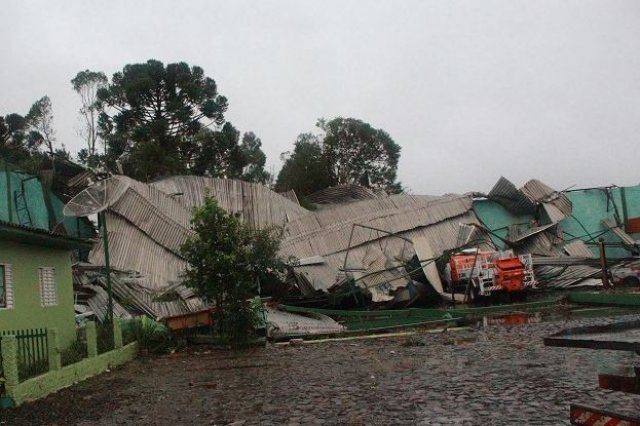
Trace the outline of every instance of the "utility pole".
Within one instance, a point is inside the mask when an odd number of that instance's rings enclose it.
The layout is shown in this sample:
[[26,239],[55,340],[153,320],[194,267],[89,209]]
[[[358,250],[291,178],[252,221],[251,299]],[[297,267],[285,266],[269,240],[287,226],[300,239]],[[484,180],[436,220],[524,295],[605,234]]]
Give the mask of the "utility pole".
[[603,238],[599,238],[598,243],[600,256],[600,260],[602,273],[602,277],[601,277],[604,288],[607,289],[611,288],[611,285],[609,281],[608,274],[608,269],[606,255],[605,243]]

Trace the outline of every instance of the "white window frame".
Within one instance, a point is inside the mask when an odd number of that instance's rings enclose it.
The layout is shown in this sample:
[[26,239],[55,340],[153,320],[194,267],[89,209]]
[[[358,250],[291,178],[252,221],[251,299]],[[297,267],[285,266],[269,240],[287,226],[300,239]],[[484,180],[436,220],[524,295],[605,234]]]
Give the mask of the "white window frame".
[[0,265],[4,271],[3,281],[4,283],[5,301],[4,305],[0,305],[0,310],[13,309],[14,305],[13,288],[13,277],[12,268],[10,264],[0,263]]
[[58,304],[56,279],[55,278],[55,267],[38,267],[38,277],[40,293],[41,306],[46,307],[57,306]]

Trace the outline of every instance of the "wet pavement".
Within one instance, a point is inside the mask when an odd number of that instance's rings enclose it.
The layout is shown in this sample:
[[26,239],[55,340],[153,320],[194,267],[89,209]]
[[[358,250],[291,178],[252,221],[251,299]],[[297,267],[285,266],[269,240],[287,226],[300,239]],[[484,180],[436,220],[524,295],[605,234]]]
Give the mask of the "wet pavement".
[[640,413],[640,396],[598,389],[597,371],[611,372],[640,362],[640,357],[631,353],[599,350],[545,347],[541,339],[564,328],[640,318],[636,315],[611,319],[588,319],[534,323],[519,325],[487,324],[462,331],[450,331],[372,340],[358,340],[290,346],[273,345],[243,353],[231,353],[201,348],[167,356],[138,360],[120,369],[87,381],[42,400],[0,415],[0,425],[56,424],[61,425],[351,425],[568,425],[569,403],[576,402],[631,414]]

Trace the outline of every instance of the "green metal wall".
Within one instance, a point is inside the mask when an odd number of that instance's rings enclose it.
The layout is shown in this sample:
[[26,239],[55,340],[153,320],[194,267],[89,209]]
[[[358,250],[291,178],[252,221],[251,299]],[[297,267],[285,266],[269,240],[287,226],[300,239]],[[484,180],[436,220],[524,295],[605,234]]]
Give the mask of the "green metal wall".
[[[620,243],[619,239],[602,225],[602,219],[611,218],[615,219],[617,214],[621,222],[625,217],[622,199],[622,188],[617,187],[608,189],[602,188],[569,191],[565,193],[573,205],[572,216],[564,219],[561,224],[566,239],[579,238],[588,243],[595,242],[601,237],[607,242]],[[628,218],[640,217],[640,186],[624,187],[627,214]],[[629,256],[629,252],[623,248],[609,247],[607,251],[607,257],[624,257]],[[634,234],[635,239],[640,239],[640,235]]]
[[68,235],[89,238],[93,236],[93,229],[85,220],[69,217],[64,217],[62,213],[64,202],[56,195],[44,187],[38,179],[33,178],[29,175],[12,170],[0,161],[0,220],[16,224],[20,224],[15,198],[15,191],[22,191],[23,182],[26,203],[31,219],[30,227],[49,230],[49,216],[45,201],[45,193],[49,195],[54,213],[54,223],[58,224],[62,222]]
[[508,227],[513,224],[521,225],[523,229],[528,229],[530,223],[534,216],[525,214],[519,215],[515,215],[498,203],[487,199],[473,200],[473,208],[476,214],[485,227],[498,236],[492,235],[492,240],[498,249],[506,249],[508,248],[500,238],[506,239],[508,232]]
[[[578,238],[586,242],[597,254],[597,249],[589,243],[595,243],[601,236],[606,242],[619,243],[619,239],[602,225],[602,219],[618,217],[621,222],[627,218],[640,217],[640,185],[623,188],[599,188],[569,191],[565,193],[573,205],[572,215],[561,221],[560,225],[566,241]],[[490,230],[502,238],[506,238],[508,225],[519,224],[526,228],[529,222],[533,219],[533,215],[515,215],[496,202],[485,199],[473,201],[473,208],[481,222]],[[606,256],[617,258],[626,257],[630,255],[629,251],[621,247],[608,247]],[[499,248],[507,248],[499,238],[491,237]],[[633,235],[636,240],[640,240],[640,234]],[[623,203],[622,196],[624,191],[625,203]]]
[[[0,330],[9,330],[48,327],[55,327],[59,329],[61,346],[65,348],[75,339],[75,314],[73,304],[73,291],[71,269],[71,259],[69,250],[51,248],[0,240],[0,263],[11,265],[13,276],[13,292],[14,306],[10,309],[0,309]],[[55,267],[56,272],[57,306],[47,307],[41,307],[38,277],[38,268],[43,266]]]

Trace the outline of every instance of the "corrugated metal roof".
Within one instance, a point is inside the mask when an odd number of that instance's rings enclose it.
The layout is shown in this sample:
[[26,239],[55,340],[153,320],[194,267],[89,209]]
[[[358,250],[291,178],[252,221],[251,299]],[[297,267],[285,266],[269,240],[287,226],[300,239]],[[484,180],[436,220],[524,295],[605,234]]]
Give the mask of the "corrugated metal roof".
[[307,196],[306,199],[312,203],[317,204],[339,204],[362,200],[381,198],[388,196],[384,191],[378,191],[355,184],[346,184],[342,185],[326,188]]
[[[142,313],[155,319],[197,311],[205,307],[202,301],[194,295],[192,291],[182,285],[175,286],[169,290],[175,295],[170,301],[168,295],[169,291],[161,292],[151,290],[141,285],[145,278],[134,272],[113,271],[111,275],[111,282],[114,299],[114,315],[121,318],[130,318],[130,312]],[[81,284],[80,288],[87,288],[96,293],[87,300],[87,305],[95,312],[99,319],[104,319],[107,311],[106,275],[91,266],[87,270],[76,266],[76,273],[83,274],[88,282]],[[162,297],[163,301],[157,300]]]
[[547,229],[542,232],[536,233],[521,241],[513,248],[517,254],[525,254],[529,253],[535,256],[563,256],[562,248],[563,240]]
[[[431,197],[419,197],[404,195],[395,195],[388,198],[364,201],[338,206],[333,209],[317,212],[290,223],[285,227],[285,239],[280,247],[283,254],[304,257],[330,254],[346,250],[351,240],[351,246],[354,247],[367,242],[386,238],[386,234],[358,227],[351,233],[354,224],[377,228],[392,233],[399,233],[430,225],[459,216],[465,215],[471,208],[471,199],[464,196],[435,198]],[[478,223],[474,215],[474,223]]]
[[[96,316],[101,323],[107,318],[108,306],[108,292],[98,285],[87,284],[83,287],[90,290],[95,294],[88,298],[86,302],[88,307]],[[117,302],[117,300],[113,300],[113,312],[115,317],[124,319],[128,319],[132,318],[128,311]]]
[[596,257],[590,248],[586,244],[584,241],[577,239],[567,243],[563,246],[563,250],[570,256],[581,257],[592,258]]
[[591,285],[602,285],[601,280],[592,280],[592,278],[600,274],[600,269],[594,267],[583,265],[568,265],[566,266],[536,266],[534,270],[537,279],[541,288],[548,288],[565,289],[573,287]]
[[310,212],[290,200],[262,185],[239,180],[210,178],[195,176],[176,176],[153,183],[151,186],[162,191],[166,194],[175,194],[174,198],[181,204],[186,207],[188,212],[193,207],[202,205],[207,192],[216,199],[219,205],[230,214],[234,214],[245,223],[254,228],[259,229],[269,226],[281,226],[302,216],[309,214]]
[[[369,291],[374,301],[390,300],[396,290],[406,287],[409,281],[404,275],[404,261],[416,254],[422,261],[425,255],[431,258],[440,256],[443,252],[459,246],[461,224],[479,225],[470,197],[457,195],[438,197],[403,194],[352,202],[313,212],[304,209],[295,203],[263,186],[239,181],[189,176],[168,178],[150,185],[127,179],[128,188],[107,213],[112,264],[116,269],[138,271],[135,284],[116,284],[123,296],[136,300],[138,308],[154,316],[173,315],[202,307],[188,290],[177,286],[187,263],[178,255],[179,247],[190,235],[191,208],[201,205],[206,193],[210,193],[227,212],[234,214],[252,227],[260,228],[284,224],[284,239],[281,245],[281,254],[314,260],[295,267],[298,285],[303,294],[311,295],[320,291],[329,291],[345,282],[344,272],[340,275],[349,248],[348,265],[360,265],[359,270],[346,271],[356,280],[356,284]],[[563,256],[562,239],[550,232],[551,224],[531,230],[515,239],[519,252],[550,256]],[[530,181],[528,190],[564,213],[563,196],[537,181]],[[180,297],[175,303],[156,304],[155,297],[174,288]],[[422,268],[436,289],[442,289],[438,274],[432,262]],[[91,253],[90,262],[97,264],[104,262],[101,241]],[[416,243],[408,251],[406,238]],[[575,276],[561,278],[572,283]],[[568,250],[582,250],[576,244]]]
[[[410,216],[413,220],[404,221],[405,229],[395,229],[399,235],[416,243],[412,245],[402,239],[360,228],[354,234],[354,243],[349,251],[349,265],[360,264],[367,270],[354,276],[368,274],[385,269],[388,255],[392,257],[407,250],[407,245],[411,246],[411,253],[416,252],[420,260],[439,256],[446,250],[455,248],[458,240],[460,223],[479,223],[468,203],[468,210],[464,209],[464,203],[456,209],[449,205],[451,217],[438,216],[439,220],[433,223],[434,216]],[[338,239],[333,246],[326,242],[316,245],[311,239],[315,239],[318,234],[295,243],[295,247],[312,251],[319,247],[324,247],[328,252],[322,255],[325,262],[321,264],[296,267],[296,273],[304,275],[305,281],[299,289],[305,294],[311,296],[317,291],[331,291],[334,286],[342,281],[337,271],[342,269],[346,255],[351,224],[341,230],[348,235]],[[367,290],[370,286],[373,290],[372,297],[379,301],[389,300],[394,291],[407,285],[408,281],[400,278],[391,271],[373,274],[370,281],[365,280],[359,285]],[[429,280],[436,289],[442,288],[434,262],[426,263],[423,268]],[[381,211],[377,213],[390,220],[386,225],[384,221],[378,226],[397,227],[397,223],[389,213]],[[377,219],[375,209],[370,214],[370,221]],[[429,243],[428,255],[424,249],[424,243]],[[378,262],[366,261],[374,257]],[[438,204],[437,199],[430,203]],[[416,247],[422,248],[420,253]]]
[[[158,290],[181,281],[180,275],[186,270],[186,262],[172,251],[160,244],[123,217],[109,211],[106,214],[108,227],[110,256],[110,263],[115,269],[137,271],[145,276],[141,282],[145,287]],[[104,265],[104,257],[103,242],[100,238],[89,255],[89,262],[95,265]]]
[[514,184],[504,177],[501,177],[489,193],[487,197],[492,200],[497,202],[515,214],[530,214],[535,213],[536,208],[536,204],[520,190],[518,190]]
[[299,205],[300,205],[298,197],[295,191],[296,190],[291,189],[291,190],[284,192],[279,193],[279,194],[293,202],[294,204]]
[[291,337],[324,334],[337,334],[344,331],[344,327],[331,318],[325,315],[314,313],[307,316],[299,315],[288,312],[267,308],[266,310],[267,332],[269,337],[277,339]]
[[523,233],[519,233],[519,228],[517,225],[509,228],[508,242],[515,244],[521,242],[526,239],[534,235],[538,234],[547,230],[558,224],[552,223],[542,226],[532,227],[527,230]]
[[572,211],[572,204],[565,194],[557,191],[536,179],[532,179],[525,184],[521,191],[536,201],[542,203],[544,209],[552,222],[555,223],[560,221],[566,217],[571,215]]
[[639,243],[635,239],[625,232],[623,226],[617,224],[613,218],[606,218],[602,220],[603,226],[613,232],[622,242],[625,247],[632,250],[637,249]]

